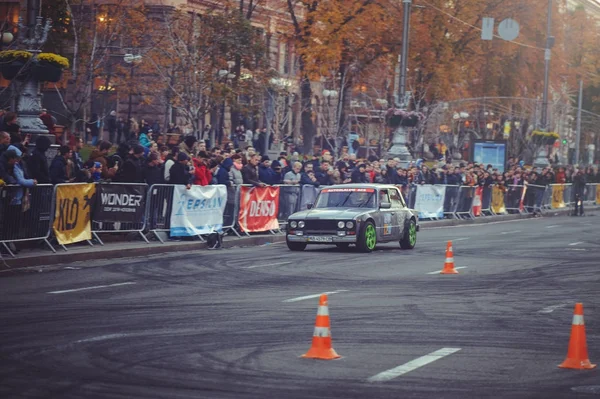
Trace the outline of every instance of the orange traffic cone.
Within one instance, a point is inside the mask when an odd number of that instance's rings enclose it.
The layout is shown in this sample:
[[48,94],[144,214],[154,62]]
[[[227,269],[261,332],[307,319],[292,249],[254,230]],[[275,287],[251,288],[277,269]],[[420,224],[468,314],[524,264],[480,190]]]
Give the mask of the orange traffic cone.
[[340,358],[340,357],[332,347],[330,325],[330,321],[328,307],[328,298],[326,294],[320,296],[319,305],[312,342],[312,346],[306,354],[302,355],[302,357],[315,359],[330,360]]
[[453,250],[451,241],[448,241],[446,251],[446,261],[445,259],[444,267],[440,274],[458,274],[458,271],[455,270],[454,265]]
[[591,364],[588,357],[585,328],[583,314],[583,303],[576,303],[574,313],[567,357],[563,363],[558,366],[562,368],[579,369],[592,369],[596,367],[596,364]]

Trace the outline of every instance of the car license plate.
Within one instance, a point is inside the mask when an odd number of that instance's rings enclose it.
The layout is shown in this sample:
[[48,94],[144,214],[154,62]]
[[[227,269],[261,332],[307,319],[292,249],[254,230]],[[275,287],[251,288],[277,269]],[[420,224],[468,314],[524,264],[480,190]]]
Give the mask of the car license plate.
[[308,239],[309,242],[332,242],[333,240],[333,238],[328,236],[309,236]]

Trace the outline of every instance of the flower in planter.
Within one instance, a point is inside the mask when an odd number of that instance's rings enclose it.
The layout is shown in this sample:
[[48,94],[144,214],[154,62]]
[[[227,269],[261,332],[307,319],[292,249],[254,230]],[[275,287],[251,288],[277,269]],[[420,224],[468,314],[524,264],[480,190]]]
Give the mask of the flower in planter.
[[394,127],[403,126],[412,127],[417,126],[417,124],[425,119],[425,115],[419,112],[413,111],[409,111],[402,109],[394,108],[390,108],[386,114],[386,118],[390,127]]
[[69,63],[68,59],[59,55],[52,53],[41,53],[37,55],[37,60],[41,62],[46,62],[53,65],[57,66],[63,69],[69,68]]
[[31,59],[32,55],[30,52],[21,50],[7,50],[3,51],[0,51],[0,62],[11,62],[17,60],[25,62]]
[[552,143],[560,138],[559,134],[555,132],[543,132],[545,131],[534,130],[532,133],[532,139],[535,141],[553,142]]

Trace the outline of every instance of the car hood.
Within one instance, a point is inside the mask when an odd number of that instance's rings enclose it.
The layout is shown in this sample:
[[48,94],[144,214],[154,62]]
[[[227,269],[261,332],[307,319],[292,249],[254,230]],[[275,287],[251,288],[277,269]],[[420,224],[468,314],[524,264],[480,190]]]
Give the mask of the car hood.
[[358,216],[372,211],[371,209],[359,208],[345,208],[343,209],[315,209],[307,210],[295,213],[289,217],[292,219],[319,220],[338,219],[353,219]]

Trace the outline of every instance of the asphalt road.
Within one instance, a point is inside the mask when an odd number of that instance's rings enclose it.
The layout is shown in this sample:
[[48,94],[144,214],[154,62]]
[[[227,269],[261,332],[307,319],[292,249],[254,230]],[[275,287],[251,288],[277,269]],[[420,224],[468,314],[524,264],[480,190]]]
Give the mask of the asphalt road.
[[[406,252],[389,243],[369,255],[326,247],[315,247],[301,253],[290,253],[284,245],[187,253],[163,257],[75,264],[33,274],[12,275],[0,279],[0,398],[13,398],[543,398],[600,398],[600,374],[599,369],[580,371],[557,368],[566,356],[574,303],[584,302],[589,359],[600,363],[600,272],[599,251],[600,217],[554,217],[475,226],[433,229],[420,232],[416,250]],[[318,303],[318,293],[329,292],[333,345],[342,358],[334,361],[318,361],[299,358],[310,346]],[[452,238],[458,275],[429,274],[442,269],[446,241]]]

